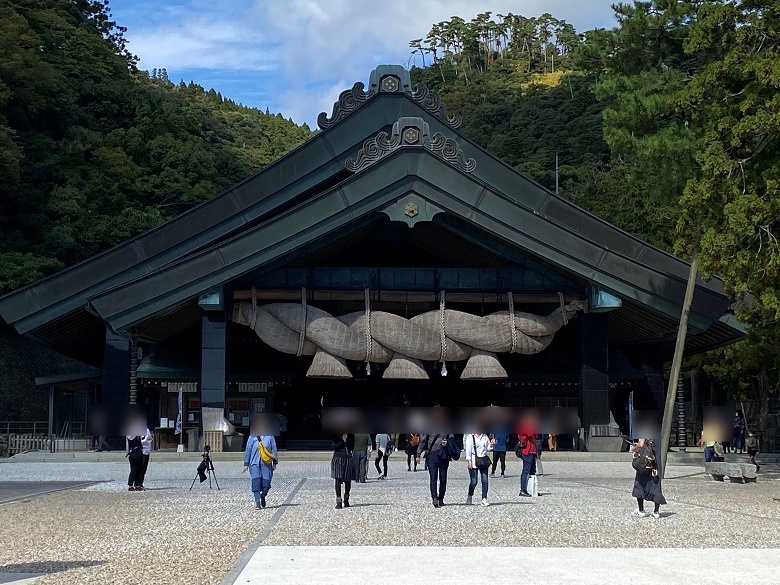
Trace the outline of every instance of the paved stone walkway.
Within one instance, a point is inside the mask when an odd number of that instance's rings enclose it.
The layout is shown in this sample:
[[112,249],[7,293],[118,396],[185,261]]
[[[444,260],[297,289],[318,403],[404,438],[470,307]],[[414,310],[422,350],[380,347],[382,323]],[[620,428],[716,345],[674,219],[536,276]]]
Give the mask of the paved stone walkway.
[[[366,575],[362,583],[415,583],[420,575],[429,577],[426,585],[442,582],[451,567],[459,567],[460,582],[478,580],[485,570],[475,570],[468,555],[506,567],[513,583],[546,581],[533,578],[534,572],[518,573],[518,553],[534,561],[523,566],[573,566],[576,561],[584,573],[628,562],[620,551],[646,545],[651,563],[658,558],[679,558],[680,566],[709,566],[702,558],[724,559],[722,564],[761,571],[778,563],[769,548],[780,549],[780,505],[774,500],[780,491],[780,470],[776,465],[761,469],[758,484],[742,485],[713,482],[698,467],[671,467],[663,488],[669,503],[661,520],[631,518],[633,471],[628,463],[546,462],[540,499],[518,499],[519,461],[509,459],[506,479],[490,479],[489,507],[464,505],[469,478],[462,461],[451,465],[446,508],[436,510],[430,504],[427,472],[406,472],[405,457],[392,457],[388,480],[378,481],[374,471],[368,484],[353,485],[352,509],[337,510],[327,461],[288,462],[277,469],[267,510],[255,510],[240,462],[216,463],[220,492],[203,483],[188,491],[195,473],[194,462],[151,462],[146,493],[126,493],[127,464],[114,463],[34,463],[0,464],[3,479],[9,481],[102,481],[87,488],[60,492],[0,506],[0,573],[47,573],[35,585],[109,583],[227,584],[253,582],[259,570],[271,584],[275,578],[261,562],[272,562],[287,582],[328,583],[332,574]],[[584,549],[583,556],[560,562],[556,555]],[[685,585],[722,582],[718,571],[711,581],[686,579]],[[775,583],[757,572],[752,584]],[[763,548],[756,563],[747,563],[756,548]],[[399,576],[395,581],[381,581],[386,574]],[[335,557],[328,564],[322,563],[323,555]]]

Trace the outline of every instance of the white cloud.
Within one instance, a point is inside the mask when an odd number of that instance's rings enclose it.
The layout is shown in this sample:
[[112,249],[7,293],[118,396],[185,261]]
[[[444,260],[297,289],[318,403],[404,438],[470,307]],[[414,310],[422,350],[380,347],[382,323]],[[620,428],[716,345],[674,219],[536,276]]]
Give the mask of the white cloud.
[[212,77],[214,72],[247,71],[247,84],[253,84],[251,71],[274,71],[263,79],[263,93],[269,96],[270,104],[295,120],[313,122],[319,110],[329,112],[339,93],[357,81],[367,82],[370,71],[379,64],[407,64],[410,56],[409,40],[426,36],[432,25],[456,15],[468,20],[485,11],[538,16],[546,12],[571,23],[580,31],[612,24],[611,0],[242,0],[210,3],[206,0],[181,0],[153,18],[155,3],[135,3],[128,35],[131,50],[140,56],[142,68],[165,67],[172,71],[186,71],[198,81],[197,69]]
[[140,65],[145,68],[162,67],[173,69],[269,70],[278,68],[278,51],[275,42],[268,40],[266,36],[249,22],[243,21],[238,14],[227,17],[221,14],[205,14],[201,12],[193,16],[172,17],[164,24],[158,24],[154,27],[134,26],[128,33],[129,49],[140,57]]

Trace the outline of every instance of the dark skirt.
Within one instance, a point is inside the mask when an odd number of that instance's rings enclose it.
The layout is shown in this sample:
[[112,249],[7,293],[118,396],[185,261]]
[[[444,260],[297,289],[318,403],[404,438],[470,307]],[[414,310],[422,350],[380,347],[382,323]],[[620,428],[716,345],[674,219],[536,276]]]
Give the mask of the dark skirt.
[[661,491],[661,483],[659,475],[654,477],[650,472],[637,472],[635,478],[632,496],[636,498],[641,498],[646,501],[664,505],[667,503]]
[[353,457],[346,451],[335,452],[331,462],[331,477],[336,480],[349,481],[355,481],[355,467]]

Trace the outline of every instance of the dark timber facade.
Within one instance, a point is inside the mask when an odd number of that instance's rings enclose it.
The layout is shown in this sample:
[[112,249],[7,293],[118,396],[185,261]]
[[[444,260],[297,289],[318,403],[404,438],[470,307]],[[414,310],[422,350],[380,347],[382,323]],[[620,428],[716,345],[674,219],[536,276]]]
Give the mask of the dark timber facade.
[[[222,409],[240,430],[249,411],[285,411],[290,421],[289,437],[307,440],[317,436],[319,403],[322,395],[347,404],[400,404],[403,394],[415,405],[460,401],[477,383],[484,404],[578,407],[584,429],[615,421],[624,426],[628,392],[645,408],[661,406],[664,398],[663,365],[672,355],[689,264],[647,244],[567,202],[491,156],[458,133],[459,117],[449,116],[437,96],[421,86],[412,89],[407,70],[384,65],[373,72],[367,91],[361,83],[342,94],[330,117],[320,114],[320,134],[250,179],[133,240],[0,299],[0,316],[20,333],[32,337],[62,353],[102,369],[102,403],[110,408],[145,403],[155,427],[175,417],[177,391],[184,389],[185,428],[199,428],[201,407]],[[477,382],[457,379],[463,363],[447,363],[454,375],[442,377],[436,362],[424,363],[429,379],[402,383],[383,379],[381,366],[367,374],[364,363],[349,361],[351,380],[319,380],[305,377],[313,357],[284,354],[264,344],[250,328],[232,322],[233,303],[250,300],[253,288],[258,303],[303,302],[336,316],[363,310],[367,290],[372,309],[409,317],[439,308],[440,292],[446,291],[447,307],[482,316],[506,309],[510,292],[518,310],[546,316],[563,302],[581,300],[585,309],[557,333],[549,347],[536,355],[498,354],[506,379]],[[730,303],[717,279],[697,283],[686,347],[688,355],[739,340],[743,332],[728,311]]]

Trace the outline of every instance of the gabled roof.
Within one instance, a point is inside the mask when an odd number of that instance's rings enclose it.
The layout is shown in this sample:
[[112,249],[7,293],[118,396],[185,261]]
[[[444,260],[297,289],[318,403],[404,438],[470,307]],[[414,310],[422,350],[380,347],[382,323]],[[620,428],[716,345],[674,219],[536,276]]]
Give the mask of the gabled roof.
[[[446,226],[448,217],[458,218],[474,229],[489,233],[506,249],[520,249],[585,281],[595,283],[673,322],[679,318],[689,264],[643,242],[562,199],[479,148],[458,133],[459,118],[448,115],[437,95],[420,85],[412,91],[407,70],[384,65],[373,72],[367,93],[359,83],[341,95],[330,118],[320,114],[322,132],[260,173],[207,202],[122,245],[0,299],[0,315],[22,333],[31,333],[45,341],[59,320],[85,311],[86,307],[119,332],[151,316],[172,311],[206,291],[278,260],[313,242],[325,241],[340,231],[346,230],[412,195],[444,214],[433,218]],[[698,283],[691,318],[692,333],[703,332],[722,317],[730,304],[719,279]],[[730,339],[740,333],[722,323]]]

